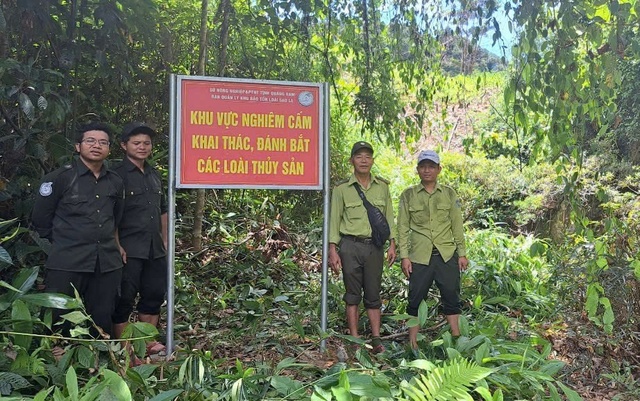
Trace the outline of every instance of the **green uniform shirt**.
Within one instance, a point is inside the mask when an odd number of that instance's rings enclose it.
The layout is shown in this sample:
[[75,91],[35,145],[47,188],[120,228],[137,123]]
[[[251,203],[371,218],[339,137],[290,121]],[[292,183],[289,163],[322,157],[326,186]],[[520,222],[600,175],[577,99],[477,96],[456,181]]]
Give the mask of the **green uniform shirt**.
[[434,245],[446,261],[450,260],[456,250],[460,257],[467,255],[464,241],[463,224],[460,202],[456,192],[451,188],[437,183],[434,191],[431,195],[426,191],[421,183],[407,188],[400,197],[398,219],[398,245],[400,258],[408,258],[413,262],[423,264],[429,264]]
[[[363,202],[354,186],[358,182],[353,174],[349,180],[341,183],[335,187],[332,194],[330,220],[330,232],[329,243],[339,244],[342,235],[348,235],[360,237],[370,238],[372,234],[371,228]],[[386,217],[391,230],[391,239],[394,239],[395,226],[392,203],[388,186],[388,182],[376,176],[372,176],[371,182],[368,188],[363,188],[363,192],[368,201],[381,210]]]

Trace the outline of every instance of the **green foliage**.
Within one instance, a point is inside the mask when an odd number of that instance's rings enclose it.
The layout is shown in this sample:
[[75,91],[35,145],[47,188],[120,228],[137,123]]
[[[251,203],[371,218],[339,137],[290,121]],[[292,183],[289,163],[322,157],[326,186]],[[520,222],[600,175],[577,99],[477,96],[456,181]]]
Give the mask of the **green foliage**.
[[475,362],[462,359],[453,359],[441,367],[437,367],[429,363],[421,363],[418,361],[408,364],[408,366],[419,366],[426,371],[427,375],[423,374],[413,378],[410,382],[402,382],[400,386],[404,394],[408,399],[416,401],[422,401],[439,400],[443,401],[452,400],[466,400],[470,401],[474,399],[468,392],[468,388],[491,374],[491,369],[484,368],[476,365]]

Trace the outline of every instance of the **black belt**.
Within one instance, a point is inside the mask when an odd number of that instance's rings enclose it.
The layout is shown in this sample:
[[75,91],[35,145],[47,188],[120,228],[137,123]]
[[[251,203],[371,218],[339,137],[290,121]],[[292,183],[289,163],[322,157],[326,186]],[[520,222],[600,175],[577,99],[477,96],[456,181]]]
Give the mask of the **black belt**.
[[440,253],[438,249],[434,247],[432,251],[432,255],[435,256],[441,255],[440,254]]
[[372,238],[363,237],[359,237],[350,235],[342,235],[343,240],[344,239],[347,239],[352,241],[367,244],[373,244],[373,242]]

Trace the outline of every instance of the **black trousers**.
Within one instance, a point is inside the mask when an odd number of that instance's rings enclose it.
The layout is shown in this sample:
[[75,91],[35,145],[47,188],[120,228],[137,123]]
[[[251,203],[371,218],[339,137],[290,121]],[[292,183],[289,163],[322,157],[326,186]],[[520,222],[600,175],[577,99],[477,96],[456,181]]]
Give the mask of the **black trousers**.
[[412,263],[412,272],[409,279],[409,288],[407,314],[417,316],[421,301],[425,299],[434,280],[440,292],[444,315],[455,315],[461,313],[460,302],[460,273],[458,265],[458,256],[456,252],[452,258],[445,262],[440,254],[436,254],[432,255],[429,265],[416,263]]
[[[47,269],[45,277],[46,293],[59,293],[74,297],[74,287],[78,292],[85,306],[87,312],[94,322],[107,334],[112,335],[112,323],[111,318],[120,294],[120,285],[122,269],[102,273],[97,265],[96,270],[92,272],[78,272]],[[60,309],[53,309],[53,320],[54,325],[62,320],[60,316],[71,311]],[[62,325],[63,334],[67,336],[71,325],[67,320]],[[99,332],[92,327],[91,332],[92,336],[99,337]],[[54,331],[61,326],[53,326]]]
[[123,273],[121,287],[121,295],[113,316],[113,323],[118,324],[127,322],[134,309],[136,298],[139,292],[140,297],[137,307],[138,313],[150,315],[158,315],[167,290],[167,263],[165,257],[154,259],[127,258],[127,263],[123,269]]

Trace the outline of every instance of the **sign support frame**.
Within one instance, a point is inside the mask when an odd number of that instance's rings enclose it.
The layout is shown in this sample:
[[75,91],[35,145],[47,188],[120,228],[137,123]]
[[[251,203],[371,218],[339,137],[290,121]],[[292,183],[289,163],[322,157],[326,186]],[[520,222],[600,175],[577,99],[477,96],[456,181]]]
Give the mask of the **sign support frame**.
[[[178,153],[179,145],[177,141],[180,134],[180,110],[181,104],[180,83],[182,79],[193,79],[214,80],[209,77],[181,76],[171,73],[170,81],[169,169],[168,174],[168,212],[167,287],[167,316],[166,335],[167,361],[172,357],[175,346],[174,338],[175,294],[174,290],[175,282],[175,244],[176,224],[175,199],[177,188],[190,188],[191,186],[177,185],[178,171]],[[330,214],[330,155],[329,132],[330,117],[329,106],[329,86],[327,82],[316,84],[282,81],[281,85],[287,83],[291,85],[302,84],[318,87],[322,113],[319,117],[319,132],[320,150],[318,175],[320,175],[319,187],[303,187],[290,189],[315,190],[323,190],[323,233],[322,238],[321,295],[320,326],[323,337],[327,331],[328,275],[329,224]],[[276,81],[262,81],[242,79],[237,79],[238,82],[246,82],[267,83]],[[325,351],[326,341],[324,337],[320,343],[320,350]],[[263,189],[289,189],[281,187],[259,187]],[[233,81],[233,79],[215,78],[216,81]],[[201,188],[214,188],[211,186],[204,186]],[[223,188],[228,186],[219,186]]]

